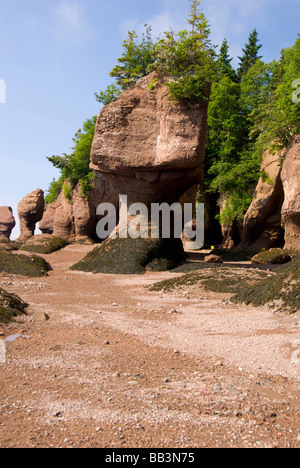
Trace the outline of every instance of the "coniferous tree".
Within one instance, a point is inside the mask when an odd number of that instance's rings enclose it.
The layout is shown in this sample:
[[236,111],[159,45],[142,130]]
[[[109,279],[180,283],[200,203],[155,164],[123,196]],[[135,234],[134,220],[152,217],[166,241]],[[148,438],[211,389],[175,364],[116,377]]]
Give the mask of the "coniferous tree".
[[225,76],[226,76],[233,80],[233,81],[237,81],[237,74],[233,67],[231,63],[233,59],[229,57],[229,47],[228,42],[225,38],[220,48],[220,52],[217,58],[216,63],[217,74],[217,78],[220,79]]
[[109,75],[116,79],[116,82],[122,91],[133,87],[138,80],[149,73],[149,65],[153,64],[155,60],[154,55],[154,50],[155,44],[152,38],[152,31],[151,26],[145,24],[145,31],[142,35],[141,40],[135,31],[128,31],[128,38],[123,43],[124,51],[122,57],[118,58],[118,65],[115,66]]
[[155,49],[155,62],[151,69],[164,76],[168,76],[173,79],[168,85],[171,98],[187,105],[194,105],[208,99],[211,86],[215,76],[215,51],[210,39],[210,29],[207,18],[200,8],[202,1],[192,0],[190,13],[188,20],[191,30],[184,29],[178,32],[170,31],[165,33],[164,37],[159,41]]
[[238,72],[238,78],[241,79],[249,70],[256,62],[263,57],[258,55],[260,50],[262,46],[259,42],[258,33],[255,28],[254,31],[250,34],[248,42],[242,50],[243,52],[243,57],[238,57],[240,61]]

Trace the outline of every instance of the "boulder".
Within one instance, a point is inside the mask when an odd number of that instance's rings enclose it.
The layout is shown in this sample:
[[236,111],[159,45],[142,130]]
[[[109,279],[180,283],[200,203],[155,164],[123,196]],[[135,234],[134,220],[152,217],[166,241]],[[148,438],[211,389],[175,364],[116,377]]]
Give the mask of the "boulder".
[[281,173],[281,177],[284,193],[284,202],[282,208],[282,226],[285,231],[285,249],[291,249],[300,250],[300,134],[293,141],[286,153]]
[[253,257],[251,261],[252,264],[275,265],[279,265],[287,263],[291,261],[292,257],[286,252],[282,249],[270,249],[270,251],[265,251],[261,252]]
[[50,318],[46,313],[42,312],[37,312],[32,316],[31,320],[35,322],[45,322],[49,320],[50,320]]
[[10,239],[10,236],[12,231],[16,224],[12,209],[11,207],[3,206],[1,206],[0,209],[0,243],[2,238],[4,240]]
[[207,256],[204,261],[206,263],[216,263],[220,264],[224,262],[223,261],[222,258],[217,255],[212,254],[208,256]]
[[36,224],[42,219],[44,211],[44,192],[40,189],[35,191],[24,197],[18,205],[18,213],[20,221],[20,228],[21,234],[19,239],[22,241],[25,241],[34,235]]
[[282,247],[284,242],[284,233],[281,226],[281,208],[284,196],[281,175],[283,152],[278,152],[275,154],[265,151],[261,167],[261,176],[255,191],[252,203],[245,215],[242,236],[242,240],[237,250],[254,250],[269,249],[273,247]]

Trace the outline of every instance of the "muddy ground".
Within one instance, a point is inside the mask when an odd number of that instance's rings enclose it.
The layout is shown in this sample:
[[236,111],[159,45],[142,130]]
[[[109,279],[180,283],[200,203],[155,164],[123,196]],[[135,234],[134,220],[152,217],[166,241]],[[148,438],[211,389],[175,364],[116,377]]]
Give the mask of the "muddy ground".
[[[180,274],[154,273],[138,276],[96,275],[69,271],[70,266],[84,257],[91,246],[70,246],[59,252],[45,256],[53,268],[48,277],[37,279],[0,275],[0,287],[17,294],[30,305],[28,314],[7,327],[0,327],[1,340],[15,334],[26,336],[7,343],[7,363],[0,365],[0,447],[42,447],[177,448],[214,447],[257,448],[300,447],[300,357],[298,353],[300,333],[299,314],[291,315],[275,312],[271,307],[255,308],[231,304],[229,294],[212,293],[197,285],[187,285],[173,292],[150,292],[148,285]],[[31,318],[35,312],[45,312],[51,319],[46,322],[34,322]]]

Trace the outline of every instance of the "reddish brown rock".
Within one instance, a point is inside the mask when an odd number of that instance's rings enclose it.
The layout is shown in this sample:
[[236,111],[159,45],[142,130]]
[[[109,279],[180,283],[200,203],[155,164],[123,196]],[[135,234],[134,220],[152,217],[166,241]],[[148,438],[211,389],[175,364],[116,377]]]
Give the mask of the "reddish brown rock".
[[[134,88],[125,92],[114,102],[104,107],[98,118],[91,153],[91,166],[93,170],[105,176],[122,196],[126,196],[128,206],[137,203],[146,205],[166,203],[170,205],[185,199],[193,203],[195,199],[195,186],[199,184],[203,176],[206,136],[208,100],[192,107],[186,107],[170,100],[168,88],[163,81],[151,91],[148,86],[155,76],[150,75],[139,80]],[[116,239],[108,239],[101,247],[72,268],[78,270],[116,274],[141,274],[146,270],[161,271],[174,268],[182,263],[185,257],[181,240],[172,238],[175,229],[170,226],[170,238],[136,238],[132,236],[126,239],[121,236],[122,231],[118,225]],[[149,216],[142,223],[139,217],[139,225],[143,224],[144,234],[149,233]],[[121,212],[121,218],[126,217],[126,213]]]
[[18,213],[20,221],[20,232],[21,230],[20,240],[25,241],[34,235],[36,224],[42,219],[44,211],[44,192],[40,189],[39,189],[24,197],[18,205]]
[[282,247],[284,235],[281,225],[281,208],[283,201],[284,194],[281,179],[281,173],[283,152],[277,152],[276,154],[272,154],[267,151],[264,154],[261,169],[261,177],[255,191],[252,203],[247,212],[244,221],[242,237],[242,241],[237,250],[249,249],[258,250],[263,248],[268,249],[275,247]]
[[93,182],[93,188],[86,197],[83,194],[79,183],[70,193],[70,199],[66,200],[63,189],[56,201],[48,206],[39,225],[40,230],[45,234],[51,234],[72,241],[84,241],[97,240],[96,235],[96,227],[99,217],[95,214],[99,204],[109,202],[116,206],[118,205],[118,194],[115,189],[104,176],[98,173]]
[[208,256],[207,256],[204,261],[206,263],[216,263],[220,264],[224,262],[223,261],[222,258],[217,255],[212,254]]
[[42,220],[39,223],[39,228],[43,234],[53,234],[54,228],[54,221],[56,209],[59,207],[62,202],[63,192],[59,195],[59,196],[57,200],[47,206],[45,211],[44,212]]
[[206,126],[208,102],[192,107],[184,107],[170,100],[168,87],[163,83],[150,92],[149,85],[154,76],[150,75],[141,79],[132,90],[127,91],[120,96],[118,100],[103,108],[98,118],[91,154],[91,165],[94,170],[106,175],[122,195],[127,195],[129,204],[139,202],[146,204],[166,202],[171,203],[178,201],[191,187],[200,182],[203,172],[206,136]]
[[[234,221],[228,224],[224,223],[221,225],[221,229],[223,238],[220,248],[230,250],[235,249],[240,242],[243,228],[242,224],[242,220],[236,219]],[[220,209],[220,213],[222,216],[222,213],[226,207],[227,201],[227,196],[221,195],[218,201],[218,205]]]
[[75,234],[74,219],[72,205],[72,201],[65,198],[63,190],[60,196],[60,205],[56,208],[54,217],[53,232],[54,236],[73,241],[75,240]]
[[291,249],[300,250],[300,135],[298,135],[291,144],[286,153],[282,169],[281,177],[284,191],[284,202],[282,208],[282,225],[285,230],[285,249]]
[[0,206],[0,239],[1,241],[1,237],[6,239],[10,239],[10,236],[12,231],[16,224],[12,209],[11,207],[4,206]]

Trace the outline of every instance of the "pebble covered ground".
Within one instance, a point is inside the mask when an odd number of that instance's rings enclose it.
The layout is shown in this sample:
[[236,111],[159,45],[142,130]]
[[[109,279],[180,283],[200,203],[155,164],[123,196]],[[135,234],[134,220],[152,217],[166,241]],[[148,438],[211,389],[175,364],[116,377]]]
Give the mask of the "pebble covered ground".
[[[148,287],[155,282],[174,277],[172,273],[154,273],[139,277],[95,275],[69,271],[69,266],[82,258],[91,247],[85,246],[70,246],[62,251],[45,256],[53,268],[48,277],[36,279],[0,275],[0,287],[17,294],[30,305],[29,314],[9,325],[0,327],[0,339],[20,334],[13,342],[6,342],[7,362],[0,365],[0,448],[27,447],[192,448],[202,447],[225,448],[300,448],[300,366],[296,346],[300,336],[299,315],[288,316],[266,307],[257,309],[229,303],[230,294],[211,293],[197,285],[188,285],[174,291],[150,291]],[[38,312],[44,312],[51,320],[36,321],[31,318]]]

